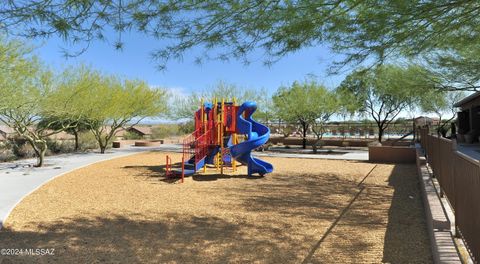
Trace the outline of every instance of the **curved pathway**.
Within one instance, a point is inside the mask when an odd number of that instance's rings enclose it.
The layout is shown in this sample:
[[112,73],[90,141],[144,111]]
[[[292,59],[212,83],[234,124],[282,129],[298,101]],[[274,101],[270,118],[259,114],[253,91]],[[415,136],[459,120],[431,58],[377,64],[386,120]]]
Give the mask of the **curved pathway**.
[[20,160],[12,162],[0,163],[0,229],[2,228],[2,224],[16,205],[26,196],[54,178],[71,171],[94,163],[146,151],[158,150],[169,151],[179,148],[173,145],[163,145],[156,147],[126,147],[118,149],[112,149],[103,154],[97,152],[66,154],[45,157],[45,167],[36,168],[31,165],[35,164],[35,159],[30,159]]

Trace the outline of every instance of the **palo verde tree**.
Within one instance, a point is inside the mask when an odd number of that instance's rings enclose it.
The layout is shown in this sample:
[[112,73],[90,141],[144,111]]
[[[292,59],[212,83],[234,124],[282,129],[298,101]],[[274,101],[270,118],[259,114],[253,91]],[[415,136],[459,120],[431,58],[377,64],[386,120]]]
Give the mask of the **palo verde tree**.
[[[19,42],[12,41],[0,43],[0,60],[3,66],[0,69],[0,108],[0,121],[11,128],[22,138],[26,140],[33,149],[37,158],[36,166],[41,167],[44,162],[44,157],[47,150],[47,139],[48,137],[65,130],[76,125],[68,121],[72,121],[79,117],[76,110],[73,106],[76,96],[76,91],[71,89],[65,89],[53,80],[54,78],[51,72],[43,70],[41,65],[35,57],[31,56],[30,50],[23,44]],[[48,122],[43,120],[50,120],[54,115],[62,124],[57,126],[57,121],[53,122]]]
[[90,130],[90,122],[81,117],[78,117],[74,119],[68,119],[68,117],[58,117],[53,115],[47,118],[43,118],[39,123],[38,126],[43,127],[47,126],[51,129],[56,130],[61,130],[74,136],[74,151],[79,151],[79,135],[81,132],[85,132]]
[[79,79],[82,83],[88,84],[79,96],[78,106],[84,116],[82,120],[94,135],[99,145],[101,153],[105,153],[108,144],[112,141],[119,130],[128,126],[133,126],[137,124],[146,117],[156,117],[165,113],[167,99],[165,90],[161,89],[151,89],[145,82],[137,80],[122,80],[113,76],[104,76],[98,72],[87,69],[80,69],[81,75]]
[[341,93],[350,97],[351,99],[355,98],[356,102],[351,105],[358,105],[357,111],[364,113],[372,117],[377,125],[379,133],[377,141],[381,142],[385,131],[388,127],[402,111],[406,110],[408,106],[417,103],[419,98],[425,93],[433,90],[434,84],[430,82],[430,78],[422,78],[425,74],[421,67],[409,67],[405,68],[391,65],[385,65],[374,69],[366,70],[358,70],[347,76],[337,89]]
[[[440,126],[437,129],[437,133],[445,137],[447,130],[445,127],[452,120],[456,117],[456,109],[453,105],[458,102],[466,96],[464,92],[460,91],[443,91],[434,90],[424,93],[420,98],[419,103],[419,107],[422,112],[427,113],[433,113],[438,117]],[[443,115],[448,115],[451,117],[443,123]]]
[[336,110],[335,104],[335,97],[323,86],[311,80],[300,83],[301,82],[294,82],[290,87],[280,87],[272,98],[275,110],[278,117],[287,122],[298,123],[302,129],[302,145],[305,150],[306,147],[308,129],[315,123],[316,134],[321,136],[323,134],[321,124],[327,121]]
[[343,102],[339,99],[335,91],[331,91],[327,89],[323,86],[319,86],[311,95],[315,97],[318,104],[315,109],[317,112],[316,118],[313,121],[311,127],[312,132],[316,135],[317,139],[316,145],[321,140],[325,132],[325,126],[334,114],[338,114],[340,110],[341,112]]
[[[212,58],[224,60],[234,58],[249,61],[248,56],[254,49],[264,49],[267,64],[286,55],[307,47],[326,45],[336,52],[344,54],[345,60],[339,61],[339,66],[369,61],[380,62],[399,57],[415,57],[425,54],[460,59],[460,65],[467,64],[472,70],[478,63],[477,55],[472,59],[462,54],[479,46],[480,3],[476,1],[434,0],[372,1],[340,0],[314,1],[310,0],[290,1],[211,1],[207,0],[191,1],[153,1],[146,0],[124,1],[109,0],[101,1],[62,1],[35,0],[31,1],[7,1],[0,6],[1,26],[6,32],[23,36],[44,38],[54,35],[88,46],[93,40],[105,40],[107,28],[116,31],[115,48],[121,49],[125,46],[121,39],[122,32],[135,30],[158,40],[168,40],[169,45],[160,46],[151,53],[163,68],[165,61],[172,58],[181,58],[186,51],[196,46],[205,48],[205,54],[199,59]],[[468,87],[477,87],[475,82]]]
[[265,89],[261,89],[258,91],[254,89],[246,88],[242,88],[236,85],[220,81],[210,88],[199,92],[192,92],[188,97],[182,97],[178,96],[174,98],[174,103],[169,115],[172,119],[178,120],[181,119],[192,119],[195,111],[199,109],[202,99],[206,102],[212,102],[215,98],[220,101],[221,99],[230,100],[235,99],[237,103],[241,104],[242,102],[250,100],[255,101],[259,104],[258,113],[256,111],[255,117],[260,116],[261,119],[270,117],[270,108],[271,106],[268,94]]

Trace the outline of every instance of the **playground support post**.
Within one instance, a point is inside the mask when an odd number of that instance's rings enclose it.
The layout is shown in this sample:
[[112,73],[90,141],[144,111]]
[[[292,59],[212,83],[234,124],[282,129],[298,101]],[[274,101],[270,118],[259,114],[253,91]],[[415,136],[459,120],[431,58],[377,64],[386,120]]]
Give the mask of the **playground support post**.
[[[216,97],[215,97],[213,101],[214,101],[214,114],[213,116],[214,120],[214,124],[216,132],[217,138],[216,136],[217,141],[216,144],[219,144],[219,133],[220,129],[219,116],[218,105],[218,101]],[[218,152],[215,156],[215,162],[216,170],[218,173],[219,167],[220,154]]]
[[[236,119],[236,115],[235,111],[236,99],[234,96],[232,99],[233,104],[232,113],[234,113],[232,117],[232,123],[233,121],[235,125]],[[232,134],[232,144],[235,145],[237,144],[236,139],[237,134],[236,136],[235,130]],[[234,173],[236,170],[236,160],[231,157],[232,167]],[[234,126],[235,128],[237,127],[235,126]]]
[[169,178],[171,173],[171,159],[167,154],[166,156],[166,178]]
[[221,175],[223,175],[224,171],[223,165],[224,161],[223,163],[224,142],[223,138],[224,130],[224,113],[225,115],[224,106],[225,101],[223,97],[222,99],[221,106],[221,113],[220,120],[221,118],[220,134],[220,150],[221,156],[220,160],[221,170]]
[[200,127],[200,135],[203,134],[206,131],[203,131],[203,133],[202,132],[204,119],[203,120],[204,116],[203,99],[203,97],[200,102],[200,112],[201,116],[200,117],[200,121],[201,123],[199,127]]
[[[203,124],[204,128],[204,132],[206,135],[208,127],[207,126],[208,121],[207,119],[207,115],[205,111],[204,112],[204,120],[203,118],[204,122]],[[206,162],[204,162],[203,171],[205,174],[206,170]],[[207,137],[205,145],[206,144],[207,144],[209,140]],[[208,146],[204,146],[202,147],[206,147]]]
[[181,179],[181,183],[185,182],[184,181],[185,171],[184,165],[185,167],[185,159],[186,158],[182,157],[182,168]]
[[[206,133],[207,133],[207,116],[204,107],[204,101],[202,97],[201,102],[200,108],[201,110],[201,123],[200,127],[203,129],[203,133],[201,133],[202,135]],[[206,164],[204,164],[203,168],[203,172],[206,172]],[[202,148],[206,146],[201,146]],[[208,139],[207,140],[208,142]]]

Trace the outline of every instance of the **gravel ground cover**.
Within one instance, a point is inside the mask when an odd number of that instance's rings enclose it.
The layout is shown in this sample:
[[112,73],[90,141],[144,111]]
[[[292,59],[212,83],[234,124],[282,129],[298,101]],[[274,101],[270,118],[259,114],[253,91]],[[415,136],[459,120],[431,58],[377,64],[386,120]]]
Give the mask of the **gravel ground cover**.
[[[205,174],[186,178],[185,183],[163,179],[165,153],[149,152],[102,162],[71,172],[48,183],[24,199],[6,220],[4,229],[0,230],[0,249],[55,249],[54,255],[36,256],[0,256],[0,263],[221,263],[229,262],[246,263],[431,263],[431,257],[415,165],[376,164],[352,161],[284,158],[264,158],[275,166],[275,172],[262,178],[245,177],[246,167],[242,165],[235,174],[226,168],[227,175],[221,175],[212,168]],[[174,162],[180,160],[180,154],[170,153]]]

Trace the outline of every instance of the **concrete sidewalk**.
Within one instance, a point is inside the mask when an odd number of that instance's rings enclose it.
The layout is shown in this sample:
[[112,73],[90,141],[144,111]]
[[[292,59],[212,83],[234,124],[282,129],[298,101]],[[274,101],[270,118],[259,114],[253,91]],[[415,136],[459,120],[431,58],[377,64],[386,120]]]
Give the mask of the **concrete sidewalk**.
[[266,151],[264,152],[252,152],[253,156],[263,157],[267,156],[268,157],[275,157],[294,158],[317,159],[326,159],[341,160],[364,161],[368,161],[369,159],[368,155],[368,151],[348,151],[344,153],[340,154],[336,153],[332,154],[316,154],[286,153],[282,153]]
[[[257,151],[253,151],[252,154],[253,156],[262,157],[271,157],[294,158],[319,159],[345,160],[360,161],[369,161],[368,151],[364,150],[350,150],[340,149],[329,153],[321,149],[318,154],[296,153],[291,153],[275,151],[263,151],[265,152]],[[177,144],[172,144],[170,145],[162,145],[161,151],[178,152],[182,152],[182,146]]]
[[0,163],[0,229],[2,228],[2,224],[16,205],[26,196],[41,186],[54,178],[71,171],[94,163],[146,151],[158,150],[163,151],[171,151],[179,148],[174,145],[163,145],[156,147],[132,147],[130,146],[118,149],[112,149],[103,154],[96,152],[68,154],[64,154],[56,156],[48,156],[45,160],[45,166],[40,168],[36,168],[32,166],[36,160],[32,159],[19,160],[14,162]]

